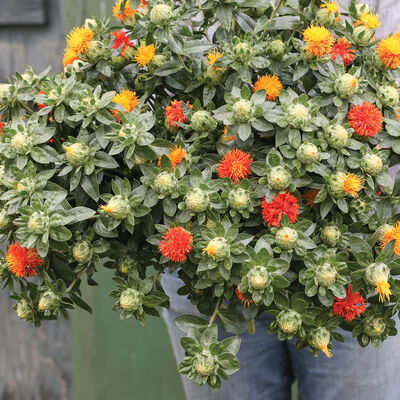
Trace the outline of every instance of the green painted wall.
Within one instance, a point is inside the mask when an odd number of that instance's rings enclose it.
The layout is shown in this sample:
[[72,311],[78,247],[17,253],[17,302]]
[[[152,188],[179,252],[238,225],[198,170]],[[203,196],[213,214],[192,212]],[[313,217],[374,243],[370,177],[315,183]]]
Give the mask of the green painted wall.
[[112,279],[113,272],[104,268],[95,276],[100,286],[94,287],[84,286],[84,298],[95,307],[92,316],[84,311],[75,311],[72,318],[73,368],[73,400],[107,400],[111,399],[124,400],[132,399],[149,400],[185,400],[166,329],[161,319],[150,317],[146,327],[142,328],[135,319],[121,321],[118,314],[111,310],[114,300],[107,295],[114,287]]

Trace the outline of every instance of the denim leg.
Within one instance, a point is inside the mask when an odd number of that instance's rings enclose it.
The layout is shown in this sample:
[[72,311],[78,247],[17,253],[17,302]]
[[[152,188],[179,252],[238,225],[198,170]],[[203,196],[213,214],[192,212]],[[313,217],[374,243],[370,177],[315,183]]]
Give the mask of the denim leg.
[[308,349],[296,350],[294,341],[288,343],[289,349],[293,364],[293,368],[299,382],[299,400],[400,400],[400,381],[399,377],[400,363],[400,336],[389,337],[378,350],[371,345],[365,348],[361,347],[349,332],[341,332],[345,339],[345,343],[335,342],[333,350],[333,358],[329,359],[322,353],[315,359]]
[[[182,379],[187,400],[242,400],[246,399],[255,400],[290,400],[290,386],[293,374],[291,372],[290,361],[286,343],[278,341],[276,335],[268,335],[265,330],[269,320],[267,316],[259,318],[256,322],[256,335],[247,334],[242,335],[242,343],[238,356],[240,363],[240,371],[230,376],[228,382],[223,381],[221,390],[216,393],[212,393],[207,386],[199,387],[182,375]],[[166,323],[177,362],[181,361],[185,357],[179,341],[184,334],[175,326],[174,319],[178,316],[184,314],[200,315],[193,305],[183,296],[178,296],[176,292],[183,283],[173,275],[168,275],[163,278],[163,286],[171,301],[171,309],[163,311],[163,316]],[[233,335],[220,331],[220,340]]]

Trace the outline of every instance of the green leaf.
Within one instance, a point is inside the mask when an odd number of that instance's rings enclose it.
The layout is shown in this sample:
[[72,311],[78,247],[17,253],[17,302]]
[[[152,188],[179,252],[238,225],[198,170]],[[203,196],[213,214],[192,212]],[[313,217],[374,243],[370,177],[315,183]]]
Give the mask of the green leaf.
[[353,253],[356,254],[360,252],[369,253],[372,257],[372,250],[371,248],[366,241],[355,236],[353,236],[349,238],[349,245]]
[[200,343],[204,346],[208,347],[211,344],[217,342],[218,336],[218,328],[216,324],[207,327],[203,332],[201,336]]
[[95,156],[94,159],[94,164],[99,167],[101,168],[110,169],[118,168],[120,166],[119,165],[112,156],[109,155],[109,154],[102,151],[98,151]]
[[230,309],[222,309],[222,308],[218,310],[217,317],[219,323],[222,329],[227,332],[235,334],[241,334],[247,331],[248,329],[247,323],[245,319],[240,315],[234,311]]
[[233,8],[232,6],[227,4],[226,5],[222,5],[218,6],[216,10],[216,16],[220,23],[223,28],[229,31],[231,27],[233,16],[233,11],[232,13]]
[[154,74],[157,76],[166,76],[171,75],[177,72],[183,68],[183,66],[177,61],[170,61],[157,68]]
[[391,240],[390,242],[385,245],[384,249],[380,252],[375,261],[376,262],[382,262],[386,263],[391,260],[392,256],[393,257],[396,240]]
[[52,227],[50,230],[50,236],[53,240],[58,241],[67,241],[72,238],[72,234],[70,231],[70,230],[63,226],[55,226],[57,227]]
[[290,286],[290,282],[285,278],[282,276],[277,275],[273,275],[272,280],[272,284],[274,287],[281,288],[285,288],[289,286]]
[[97,202],[99,199],[99,185],[97,179],[97,177],[95,173],[94,173],[89,176],[85,175],[84,175],[81,181],[81,185],[84,190],[91,198]]
[[186,333],[188,333],[191,329],[195,328],[199,329],[208,326],[208,321],[205,319],[197,316],[191,315],[180,315],[182,316],[178,316],[175,320],[175,323],[180,330]]

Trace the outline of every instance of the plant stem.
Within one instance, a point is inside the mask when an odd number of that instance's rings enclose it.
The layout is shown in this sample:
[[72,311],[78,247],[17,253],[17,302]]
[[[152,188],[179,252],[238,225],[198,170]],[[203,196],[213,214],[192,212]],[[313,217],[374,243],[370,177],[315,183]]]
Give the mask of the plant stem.
[[208,326],[214,325],[213,324],[215,320],[219,309],[221,304],[222,298],[221,296],[220,298],[218,298],[214,311],[211,317],[210,316],[209,324]]
[[78,273],[76,277],[71,283],[67,289],[66,292],[66,294],[70,292],[71,291],[73,287],[83,274],[83,273],[87,271],[85,270],[88,268],[84,268],[83,270]]
[[160,276],[164,271],[166,268],[165,266],[164,268],[156,273],[154,277],[154,282],[156,282]]
[[186,65],[184,62],[184,61],[181,55],[176,53],[180,62],[186,71],[191,74],[192,72]]
[[23,102],[21,101],[19,101],[19,104],[26,110],[32,114],[35,112]]
[[[269,19],[271,21],[272,21],[276,14],[278,10],[282,5],[283,4],[283,0],[279,0],[277,4],[273,10]],[[260,37],[259,40],[262,40],[267,32],[269,30],[264,30],[264,31]]]

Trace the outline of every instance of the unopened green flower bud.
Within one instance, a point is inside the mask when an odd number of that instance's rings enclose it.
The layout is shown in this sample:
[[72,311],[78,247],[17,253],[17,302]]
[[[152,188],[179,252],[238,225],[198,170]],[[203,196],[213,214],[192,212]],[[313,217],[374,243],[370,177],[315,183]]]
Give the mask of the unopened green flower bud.
[[339,11],[335,12],[331,11],[328,7],[323,7],[325,8],[320,8],[316,13],[315,17],[317,22],[321,25],[329,28],[335,25],[339,15]]
[[214,375],[216,373],[218,365],[215,356],[208,352],[204,351],[201,353],[196,355],[196,359],[194,361],[193,365],[195,369],[198,374],[205,377],[206,376]]
[[84,166],[90,159],[90,147],[83,143],[74,143],[67,146],[63,146],[66,153],[66,158],[69,164],[74,167]]
[[32,137],[23,132],[17,132],[11,139],[11,143],[10,141],[11,146],[16,153],[22,155],[29,153],[33,146]]
[[31,304],[26,301],[25,299],[21,299],[17,304],[16,313],[18,317],[19,318],[26,321],[30,321],[32,319],[33,315],[33,310]]
[[367,335],[371,337],[378,337],[382,335],[385,332],[386,328],[386,323],[384,318],[382,317],[375,316],[371,316],[367,318],[366,318],[364,322],[364,330]]
[[334,82],[334,90],[337,95],[343,99],[348,99],[354,96],[358,92],[359,86],[359,79],[349,73],[345,73],[337,77]]
[[30,178],[22,178],[16,185],[16,191],[20,194],[18,195],[28,194],[32,193],[35,189],[35,182]]
[[250,288],[257,290],[264,290],[271,282],[271,278],[270,274],[264,266],[255,266],[249,270],[246,276],[249,284]]
[[276,244],[283,249],[292,249],[294,248],[296,244],[298,239],[298,235],[297,231],[289,227],[283,227],[277,231],[275,238]]
[[28,220],[27,226],[29,231],[32,233],[39,235],[46,233],[49,229],[50,221],[49,217],[43,212],[41,211],[39,212],[33,212],[30,216]]
[[372,205],[371,203],[366,201],[362,198],[353,198],[355,199],[351,199],[349,206],[350,211],[358,215],[369,213],[372,209]]
[[324,264],[317,266],[315,275],[318,282],[321,286],[327,287],[331,286],[336,282],[337,278],[337,272],[335,267],[328,263],[324,263]]
[[38,78],[38,76],[34,73],[32,71],[28,71],[22,74],[21,75],[21,79],[22,77],[23,81],[29,85],[31,85],[36,78]]
[[129,202],[125,197],[120,195],[116,195],[111,198],[108,202],[106,206],[102,205],[100,209],[105,212],[111,217],[118,220],[122,220],[126,218],[131,211],[131,208]]
[[353,29],[352,38],[354,42],[358,45],[363,46],[365,46],[371,43],[371,40],[374,35],[375,31],[371,29],[366,26],[362,25],[358,25],[360,26],[357,26]]
[[241,99],[234,104],[233,107],[232,112],[233,110],[233,116],[236,121],[243,122],[247,122],[254,116],[255,110],[253,105],[250,100]]
[[382,171],[383,165],[382,159],[377,155],[372,153],[367,154],[362,157],[361,161],[361,166],[363,170],[367,173],[372,176],[374,176],[378,175]]
[[122,292],[120,296],[120,305],[124,310],[129,311],[131,312],[136,311],[141,307],[142,303],[142,297],[143,297],[142,293],[135,289],[131,288],[128,288]]
[[160,54],[156,55],[155,54],[152,61],[152,65],[156,67],[160,67],[166,63],[167,63],[169,59],[167,56]]
[[329,176],[326,187],[328,192],[332,198],[333,198],[337,199],[345,197],[347,193],[346,192],[344,188],[343,172],[335,172]]
[[100,41],[95,40],[91,40],[88,44],[87,49],[86,49],[84,54],[88,61],[92,62],[96,62],[102,59],[106,52],[106,50],[103,43]]
[[82,264],[87,263],[91,261],[94,253],[93,246],[88,242],[83,240],[76,243],[75,244],[72,249],[72,254],[75,260],[80,263]]
[[53,311],[57,309],[59,307],[60,303],[60,297],[55,293],[51,290],[47,290],[47,291],[43,293],[39,300],[38,309],[41,311]]
[[226,259],[230,256],[230,246],[226,239],[222,237],[215,237],[208,242],[207,246],[203,249],[203,253],[207,253],[207,255],[216,261],[222,261]]
[[118,133],[118,137],[121,138],[128,140],[129,139],[132,143],[132,144],[136,143],[136,142],[139,132],[136,126],[131,124],[124,124],[121,128]]
[[169,5],[165,4],[158,4],[154,6],[150,12],[150,20],[153,24],[163,26],[165,26],[169,24],[173,16],[173,13],[172,9]]
[[97,31],[101,31],[104,27],[102,21],[94,18],[86,18],[84,22],[84,28],[90,29],[91,30],[95,32]]
[[286,47],[282,40],[278,39],[277,40],[271,41],[268,47],[269,54],[272,59],[277,59],[281,58],[284,54],[286,49]]
[[137,269],[139,265],[139,263],[131,257],[127,255],[124,255],[119,259],[117,263],[117,267],[119,272],[125,275],[129,273],[132,269]]
[[375,50],[372,57],[373,63],[376,69],[377,69],[380,71],[386,71],[388,68],[383,62],[381,58],[377,52]]
[[189,210],[193,212],[198,213],[205,211],[208,207],[210,203],[209,195],[206,191],[199,188],[192,188],[192,189],[188,191],[185,197],[185,200],[186,206]]
[[249,206],[250,202],[250,197],[248,193],[245,189],[241,188],[233,188],[228,194],[228,202],[231,208],[238,211],[246,209]]
[[154,180],[154,189],[156,192],[165,196],[174,193],[178,185],[178,181],[176,177],[172,174],[164,171],[157,175]]
[[309,338],[309,344],[314,348],[323,351],[329,358],[333,356],[332,355],[330,351],[328,350],[328,346],[330,342],[330,332],[324,327],[320,327],[313,329],[310,331]]
[[328,225],[322,229],[320,236],[322,241],[326,244],[331,247],[335,247],[341,241],[342,237],[342,235],[340,231],[336,226],[332,225]]
[[308,109],[305,105],[299,103],[291,106],[290,107],[287,112],[287,121],[288,123],[292,128],[299,129],[306,127],[309,123],[311,118],[311,116]]
[[282,190],[287,188],[290,184],[292,180],[292,177],[289,170],[286,168],[282,166],[277,166],[272,168],[269,172],[267,176],[268,183],[271,188],[277,190]]
[[204,132],[211,131],[215,129],[217,125],[217,122],[210,112],[204,110],[200,110],[193,113],[193,114],[191,118],[191,128],[195,131],[200,132]]
[[333,125],[335,126],[330,126],[326,131],[327,134],[326,139],[330,147],[331,147],[335,149],[341,149],[347,146],[349,139],[349,135],[346,129],[341,125]]
[[295,334],[299,329],[301,327],[302,321],[301,315],[297,312],[293,310],[284,310],[279,313],[276,319],[280,330],[285,333],[288,334]]
[[209,65],[204,75],[205,80],[208,84],[213,86],[216,85],[223,83],[225,79],[225,75],[226,69],[224,68],[217,68],[211,65]]
[[377,89],[377,96],[383,106],[390,107],[395,107],[398,105],[399,101],[399,92],[394,86],[388,85],[382,85],[384,86],[379,86]]
[[379,283],[383,281],[386,282],[389,280],[390,276],[390,270],[388,266],[384,263],[382,262],[376,262],[371,264],[366,268],[365,273],[365,278],[368,283],[373,286],[378,286],[378,282]]
[[233,46],[233,52],[236,57],[237,60],[244,62],[248,62],[252,55],[252,51],[250,43],[244,42],[239,42]]
[[0,106],[6,105],[9,103],[11,94],[11,89],[10,91],[11,85],[9,84],[0,84]]
[[299,147],[296,152],[297,159],[301,162],[305,164],[312,164],[312,163],[317,161],[319,156],[319,151],[317,146],[316,146],[312,143],[304,143],[299,146]]
[[380,242],[381,242],[383,238],[386,231],[391,229],[391,225],[388,224],[384,224],[379,227],[376,232],[377,236],[377,241]]
[[6,233],[7,231],[11,226],[11,219],[8,215],[7,211],[3,209],[3,210],[0,211],[0,233]]

